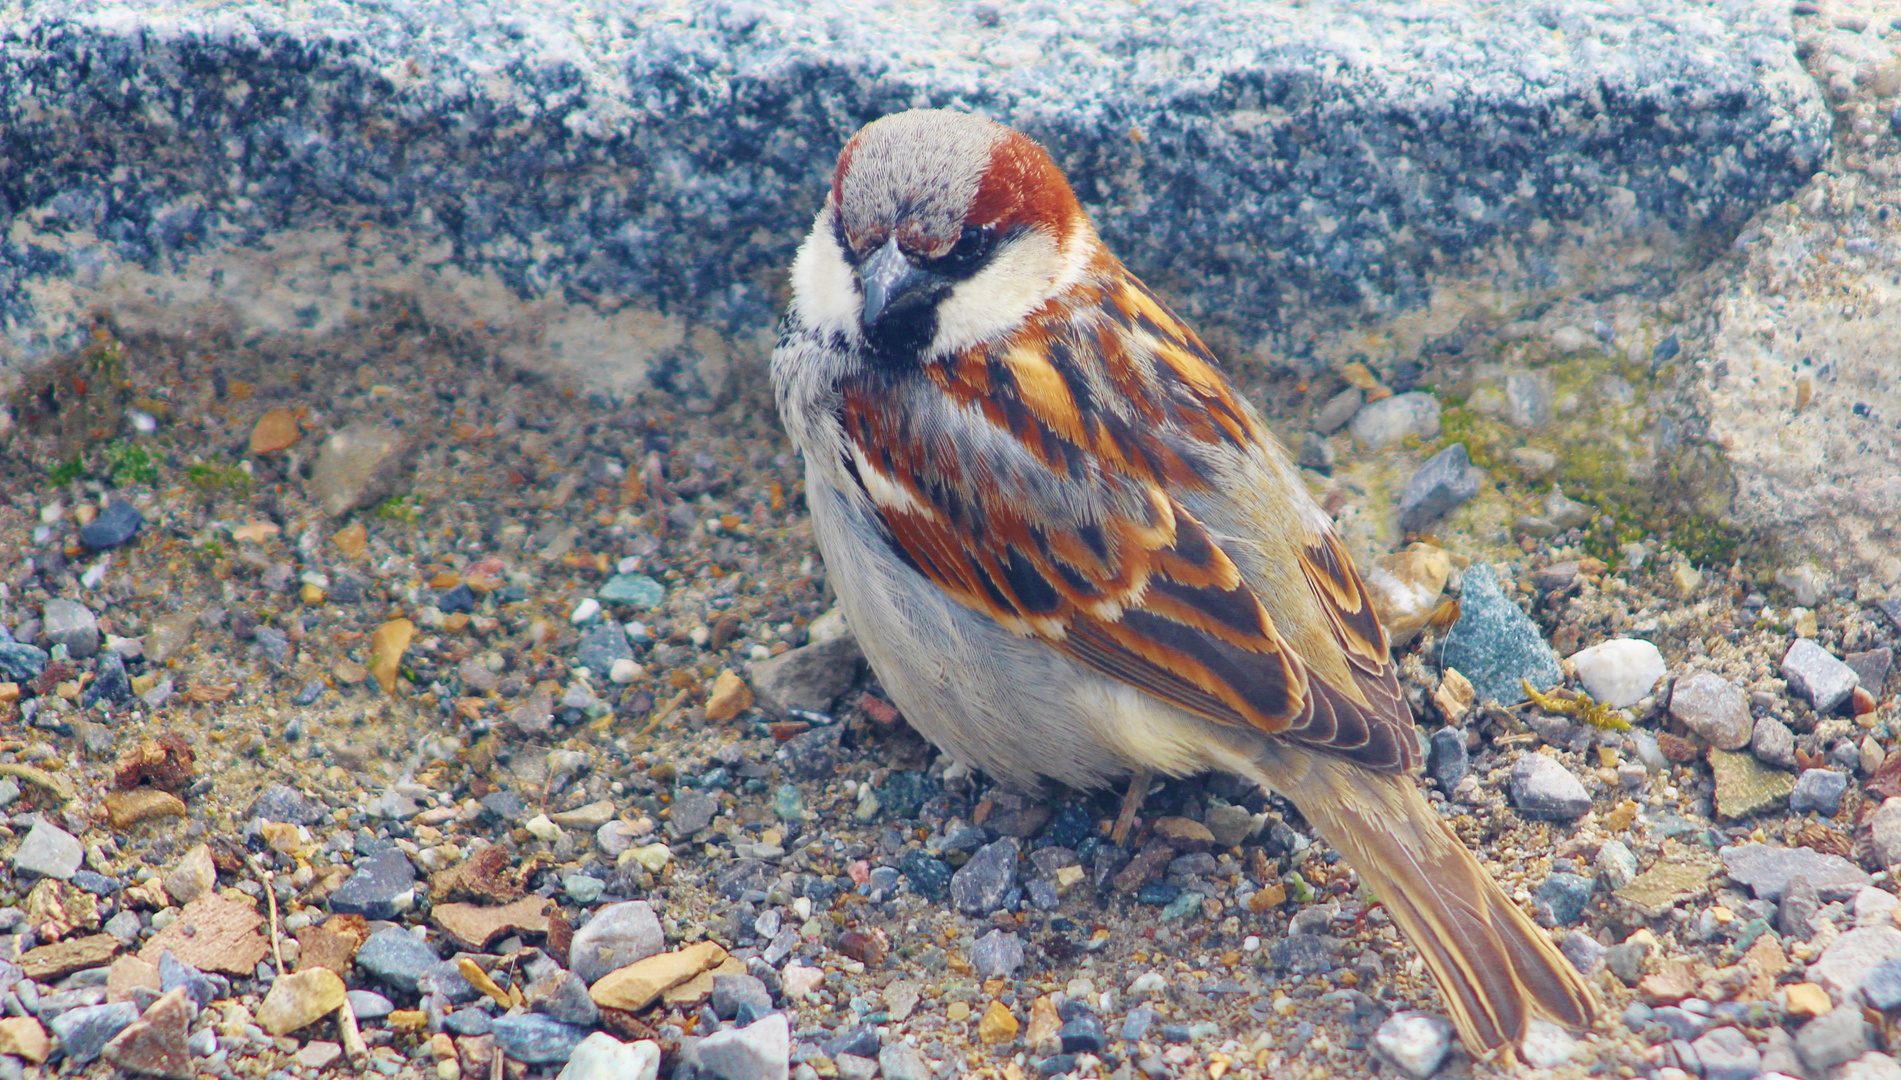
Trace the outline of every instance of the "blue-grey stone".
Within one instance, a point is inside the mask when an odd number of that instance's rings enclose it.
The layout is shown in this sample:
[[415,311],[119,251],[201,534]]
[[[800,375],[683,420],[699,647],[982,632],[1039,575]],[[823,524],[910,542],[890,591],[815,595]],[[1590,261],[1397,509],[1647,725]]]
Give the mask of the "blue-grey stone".
[[1447,725],[1434,731],[1430,738],[1426,765],[1427,773],[1448,796],[1468,772],[1469,756],[1464,730]]
[[954,874],[948,864],[942,860],[928,855],[919,849],[910,849],[900,859],[899,869],[915,891],[929,900],[936,902],[944,900],[949,894]]
[[115,704],[125,702],[132,697],[132,689],[123,658],[116,653],[108,651],[101,656],[96,666],[94,679],[85,689],[80,702],[87,708],[100,703]]
[[66,881],[81,867],[85,851],[77,838],[42,819],[36,821],[14,855],[13,864],[16,873],[30,877],[50,877]]
[[1154,1010],[1150,1006],[1142,1005],[1133,1009],[1126,1015],[1119,1034],[1123,1040],[1133,1043],[1144,1039],[1153,1023],[1155,1016]]
[[293,698],[291,704],[295,706],[308,706],[315,703],[321,696],[326,688],[322,680],[316,679],[311,679],[303,686]]
[[1556,655],[1531,619],[1501,590],[1496,570],[1490,564],[1476,564],[1465,572],[1460,600],[1461,613],[1441,648],[1441,665],[1459,670],[1472,683],[1479,697],[1509,705],[1525,700],[1521,680],[1528,680],[1537,690],[1546,690],[1562,681],[1562,672]]
[[359,914],[369,919],[392,919],[413,904],[416,877],[414,867],[402,851],[393,849],[378,853],[359,862],[353,872],[329,898],[330,909],[337,914]]
[[528,1013],[498,1017],[493,1022],[492,1032],[497,1044],[510,1058],[529,1064],[538,1064],[566,1062],[575,1047],[590,1033],[588,1028],[559,1021],[539,1014]]
[[574,902],[584,906],[591,905],[599,899],[605,890],[607,883],[598,877],[582,874],[571,874],[563,878],[563,891]]
[[1094,1053],[1101,1050],[1105,1042],[1104,1032],[1101,1021],[1095,1015],[1086,1013],[1065,1021],[1059,1030],[1058,1035],[1064,1053]]
[[610,578],[595,594],[597,599],[604,604],[623,604],[638,609],[645,609],[657,606],[665,598],[665,588],[661,583],[645,575],[637,574],[621,574]]
[[371,935],[356,953],[356,964],[376,978],[407,993],[417,993],[421,979],[436,968],[441,961],[429,946],[404,929],[391,927]]
[[952,903],[958,910],[971,915],[987,915],[1001,904],[1015,882],[1021,844],[1015,837],[1005,837],[980,849],[950,877],[950,895]]
[[1578,971],[1588,978],[1605,965],[1607,948],[1595,938],[1581,930],[1572,930],[1560,941],[1560,950]]
[[557,971],[536,980],[525,989],[524,995],[530,1011],[568,1023],[591,1026],[599,1019],[598,1007],[590,996],[587,984],[570,971]]
[[677,840],[687,839],[710,825],[720,808],[720,800],[716,795],[705,792],[688,790],[678,792],[669,810],[667,829],[670,836]]
[[247,818],[273,822],[312,825],[324,820],[329,816],[323,806],[311,800],[295,789],[283,784],[274,784],[263,790],[246,811]]
[[1402,492],[1399,505],[1401,529],[1406,531],[1419,532],[1477,495],[1484,473],[1472,465],[1466,447],[1461,443],[1454,443],[1427,460],[1410,478]]
[[993,930],[973,943],[969,951],[968,959],[972,969],[979,978],[987,978],[1012,975],[1024,963],[1025,955],[1021,939],[1015,933],[1007,933],[1001,930]]
[[75,659],[87,659],[99,651],[100,635],[95,614],[79,602],[61,597],[47,600],[43,608],[41,637],[51,645],[65,645],[69,656]]
[[80,529],[81,544],[92,550],[104,550],[124,544],[135,536],[144,523],[142,514],[129,501],[114,498],[92,521]]
[[283,667],[288,663],[291,651],[290,643],[286,633],[271,626],[258,626],[254,633],[254,641],[259,654],[268,663],[276,667]]
[[1653,1010],[1650,1019],[1666,1028],[1672,1038],[1689,1040],[1697,1038],[1712,1025],[1713,1019],[1709,1016],[1690,1012],[1675,1006],[1662,1006]]
[[761,980],[749,974],[715,974],[710,1001],[716,1015],[723,1019],[731,1019],[737,1016],[742,1005],[750,1005],[760,1017],[773,1009],[771,993]]
[[1580,919],[1593,893],[1594,879],[1575,874],[1558,872],[1550,875],[1533,893],[1533,906],[1539,922],[1549,927],[1564,927],[1573,925]]
[[1722,1027],[1710,1031],[1694,1041],[1692,1047],[1702,1065],[1704,1080],[1753,1080],[1761,1071],[1761,1053],[1750,1039],[1736,1027]]
[[476,599],[472,590],[466,583],[459,583],[451,588],[441,591],[436,598],[436,607],[445,614],[472,613],[476,606]]
[[69,881],[74,886],[93,895],[106,896],[117,894],[125,885],[121,879],[101,874],[90,870],[81,869],[74,872]]
[[1512,804],[1526,817],[1541,820],[1570,821],[1578,818],[1590,810],[1591,801],[1581,782],[1559,762],[1540,753],[1526,753],[1514,764],[1509,783]]
[[1885,1013],[1901,1010],[1901,957],[1887,959],[1873,967],[1863,979],[1859,991],[1863,999],[1869,1006]]
[[382,994],[367,990],[350,990],[346,995],[356,1016],[361,1020],[379,1020],[389,1015],[395,1008],[394,1003]]
[[36,678],[43,672],[49,658],[48,652],[36,646],[18,642],[0,642],[0,680],[25,683]]
[[880,1043],[876,1026],[860,1023],[823,1042],[820,1047],[826,1055],[835,1059],[842,1053],[864,1058],[875,1058],[880,1047]]
[[162,951],[157,965],[161,983],[161,992],[168,992],[179,987],[185,988],[187,994],[200,1008],[229,995],[230,985],[226,979],[203,972],[179,961],[169,949]]
[[139,1017],[139,1008],[129,1000],[115,1003],[73,1008],[52,1018],[49,1025],[65,1056],[75,1064],[85,1064],[97,1059],[106,1043]]
[[616,659],[633,659],[633,652],[621,624],[611,619],[602,619],[588,629],[582,638],[577,651],[576,664],[587,668],[599,678],[605,678]]
[[493,1019],[488,1013],[476,1008],[465,1008],[453,1011],[444,1018],[444,1026],[450,1033],[460,1036],[479,1036],[492,1033]]
[[1869,1031],[1860,1009],[1852,1007],[1841,1007],[1812,1019],[1797,1032],[1795,1041],[1797,1053],[1816,1075],[1823,1075],[1836,1067],[1854,1059],[1870,1047]]
[[455,960],[438,960],[430,967],[419,974],[415,986],[419,993],[425,995],[433,994],[438,995],[451,1005],[464,1005],[481,998],[481,992],[462,974],[459,966]]
[[1806,769],[1798,776],[1790,796],[1790,810],[1799,813],[1813,810],[1825,816],[1832,816],[1839,810],[1850,780],[1845,773],[1826,769]]

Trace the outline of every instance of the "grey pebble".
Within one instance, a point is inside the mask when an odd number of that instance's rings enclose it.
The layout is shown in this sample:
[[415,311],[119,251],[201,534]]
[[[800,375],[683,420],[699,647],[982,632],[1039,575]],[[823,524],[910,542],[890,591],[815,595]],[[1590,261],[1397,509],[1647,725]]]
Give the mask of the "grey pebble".
[[703,1071],[722,1080],[786,1080],[789,1070],[790,1030],[784,1013],[773,1013],[745,1027],[725,1029],[708,1036],[699,1043],[698,1054]]
[[96,654],[100,648],[101,636],[94,613],[78,602],[60,596],[46,601],[42,613],[41,637],[51,645],[64,645],[69,656],[75,659],[86,659]]
[[1399,521],[1402,531],[1421,532],[1443,516],[1472,499],[1480,489],[1484,473],[1472,465],[1465,446],[1455,442],[1427,460],[1409,479],[1399,500]]
[[1790,796],[1790,810],[1795,813],[1814,811],[1824,816],[1833,816],[1840,808],[1849,783],[1849,777],[1841,772],[1825,769],[1806,769],[1798,776]]
[[1785,886],[1796,876],[1804,877],[1824,900],[1845,900],[1872,881],[1867,873],[1845,859],[1806,848],[1788,848],[1752,843],[1721,848],[1719,853],[1732,880],[1749,887],[1757,898],[1775,902],[1781,899]]
[[972,915],[987,915],[1001,904],[1016,880],[1017,866],[1021,845],[1015,837],[1006,837],[981,848],[951,876],[950,894],[953,905],[960,911]]
[[1733,750],[1749,744],[1754,728],[1748,701],[1743,691],[1728,679],[1710,672],[1700,671],[1678,678],[1672,687],[1669,706],[1670,713],[1708,743],[1720,749]]
[[93,520],[79,530],[80,541],[86,548],[97,551],[116,547],[131,541],[145,522],[142,514],[126,499],[113,499]]
[[1312,429],[1323,436],[1331,435],[1347,424],[1360,409],[1364,400],[1364,393],[1360,388],[1349,386],[1329,399],[1316,414]]
[[827,714],[836,701],[858,678],[864,659],[854,637],[846,635],[828,641],[813,643],[765,660],[753,662],[749,668],[750,682],[759,704],[782,717],[792,708]]
[[1820,1075],[1855,1058],[1870,1047],[1868,1027],[1858,1008],[1837,1008],[1806,1023],[1795,1036],[1795,1047],[1802,1061]]
[[1787,725],[1771,716],[1756,720],[1752,736],[1752,750],[1757,758],[1767,764],[1786,769],[1792,769],[1796,764],[1794,734]]
[[752,1008],[756,1015],[762,1016],[773,1009],[771,994],[761,980],[749,974],[715,974],[710,1000],[714,1012],[720,1019],[732,1019],[738,1015],[742,1006]]
[[671,807],[667,825],[669,835],[678,840],[686,839],[710,825],[719,810],[720,803],[717,796],[706,792],[688,790],[678,792]]
[[611,971],[661,952],[665,944],[665,938],[654,910],[647,901],[626,901],[600,908],[588,922],[577,930],[570,946],[570,966],[575,975],[590,986]]
[[987,978],[1012,975],[1024,963],[1025,955],[1022,941],[1016,934],[993,929],[974,943],[969,950],[968,959],[974,973],[980,978]]
[[1510,777],[1509,788],[1513,805],[1526,817],[1541,820],[1570,821],[1578,818],[1590,810],[1591,801],[1581,782],[1559,762],[1540,753],[1527,753],[1514,764]]
[[1779,670],[1794,692],[1807,699],[1818,713],[1829,713],[1848,698],[1859,681],[1854,669],[1809,639],[1799,637],[1784,654]]
[[372,934],[359,949],[355,958],[357,965],[379,980],[408,993],[417,993],[421,979],[435,969],[440,960],[431,947],[401,927],[391,927]]
[[1744,1033],[1734,1027],[1721,1027],[1710,1031],[1695,1040],[1692,1045],[1702,1066],[1705,1080],[1752,1080],[1761,1070],[1761,1056],[1756,1047]]
[[1426,1080],[1436,1072],[1450,1050],[1453,1031],[1451,1023],[1442,1017],[1421,1012],[1400,1012],[1386,1019],[1374,1034],[1374,1044],[1381,1054],[1414,1080]]
[[94,1061],[109,1041],[138,1018],[139,1010],[131,1001],[119,1002],[74,1008],[52,1018],[49,1025],[67,1059],[77,1065]]
[[588,1028],[558,1021],[537,1013],[500,1016],[493,1021],[492,1034],[497,1044],[511,1059],[529,1064],[539,1064],[565,1062],[580,1043],[590,1033]]
[[83,863],[84,849],[77,837],[41,819],[36,821],[14,856],[13,865],[16,873],[38,877],[48,877],[64,880],[71,878]]
[[1355,439],[1368,446],[1377,449],[1400,442],[1409,437],[1429,440],[1437,437],[1440,430],[1440,404],[1432,395],[1421,392],[1396,395],[1364,405],[1354,415],[1350,423],[1350,429]]
[[359,914],[368,919],[385,920],[394,918],[413,904],[416,878],[414,866],[401,850],[390,849],[361,860],[353,872],[329,897],[330,910],[340,914]]

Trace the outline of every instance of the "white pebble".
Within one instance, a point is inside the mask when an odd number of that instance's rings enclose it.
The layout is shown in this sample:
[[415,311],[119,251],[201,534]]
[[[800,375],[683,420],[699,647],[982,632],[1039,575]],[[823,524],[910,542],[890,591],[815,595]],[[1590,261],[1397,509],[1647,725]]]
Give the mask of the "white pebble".
[[704,647],[710,639],[710,632],[705,626],[697,626],[692,629],[689,634],[689,638],[696,647]]
[[545,815],[537,815],[525,823],[524,827],[532,836],[545,841],[552,842],[561,836],[561,828]]
[[769,648],[763,645],[754,644],[749,651],[749,659],[756,661],[763,661],[771,658],[771,652]]
[[42,507],[39,516],[41,523],[50,525],[62,519],[65,513],[65,508],[62,502],[54,501]]
[[593,620],[600,614],[601,606],[595,598],[589,597],[579,602],[570,616],[571,623],[578,625],[584,624]]
[[134,430],[143,434],[149,434],[157,430],[157,419],[143,410],[134,409],[128,411],[128,417]]
[[644,672],[641,665],[631,659],[623,657],[616,659],[613,663],[609,673],[610,680],[617,684],[625,685],[633,682]]
[[1158,993],[1166,989],[1167,981],[1159,972],[1151,971],[1139,976],[1129,984],[1127,993],[1132,996],[1138,996]]
[[617,565],[617,574],[630,574],[635,572],[639,569],[641,561],[639,557],[631,556],[620,559]]
[[1635,704],[1651,692],[1657,681],[1666,674],[1668,668],[1654,643],[1640,639],[1619,638],[1606,641],[1575,653],[1570,658],[1586,691],[1597,701],[1614,708],[1625,708]]

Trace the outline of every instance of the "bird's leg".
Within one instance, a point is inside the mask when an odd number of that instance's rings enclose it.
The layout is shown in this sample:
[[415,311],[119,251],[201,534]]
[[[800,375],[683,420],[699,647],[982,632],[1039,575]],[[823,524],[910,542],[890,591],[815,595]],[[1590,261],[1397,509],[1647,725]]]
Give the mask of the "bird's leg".
[[1111,833],[1112,842],[1120,847],[1125,843],[1136,815],[1144,803],[1151,778],[1150,770],[1138,769],[1131,775],[1120,812]]

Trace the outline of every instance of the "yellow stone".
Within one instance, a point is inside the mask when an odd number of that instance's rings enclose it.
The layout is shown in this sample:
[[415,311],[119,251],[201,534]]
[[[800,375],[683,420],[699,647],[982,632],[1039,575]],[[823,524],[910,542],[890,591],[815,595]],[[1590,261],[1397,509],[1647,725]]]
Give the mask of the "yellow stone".
[[678,951],[649,957],[611,972],[596,981],[590,989],[590,994],[597,1005],[633,1012],[641,1011],[666,991],[689,980],[726,959],[726,951],[717,943],[704,941]]
[[1037,998],[1032,1007],[1025,1038],[1027,1046],[1033,1051],[1038,1051],[1046,1041],[1054,1042],[1062,1024],[1052,999],[1047,994]]
[[285,1035],[309,1025],[337,1010],[345,1001],[346,989],[342,979],[334,972],[322,966],[276,977],[257,1012],[257,1023],[272,1035]]
[[505,1010],[512,1004],[507,993],[469,957],[462,957],[457,960],[458,970],[467,981],[480,992],[494,1001]]
[[947,1008],[946,1013],[947,1018],[954,1022],[961,1022],[968,1018],[971,1010],[967,1003],[959,1001],[951,1003]]
[[1788,1013],[1795,1016],[1815,1017],[1831,1012],[1834,1006],[1826,990],[1814,983],[1802,982],[1786,987]]
[[154,788],[142,787],[108,793],[103,800],[110,824],[115,830],[123,830],[138,822],[157,817],[186,817],[189,809],[177,796]]
[[992,1000],[978,1024],[977,1033],[980,1041],[987,1045],[998,1045],[1009,1042],[1016,1037],[1020,1026],[1018,1021],[1008,1008],[999,1001]]
[[0,1020],[0,1053],[21,1057],[35,1064],[43,1063],[50,1053],[51,1040],[37,1020],[31,1017],[8,1017]]
[[387,1023],[395,1030],[406,1032],[422,1031],[426,1027],[428,1018],[427,1013],[421,1010],[394,1010],[387,1018]]
[[372,659],[368,669],[386,694],[393,694],[402,656],[406,651],[414,635],[415,625],[406,618],[398,618],[385,623],[372,633],[371,640]]
[[753,694],[743,679],[730,669],[724,669],[719,673],[706,705],[706,719],[717,722],[734,719],[753,704]]
[[332,543],[348,558],[359,558],[364,554],[367,544],[367,531],[364,525],[359,521],[350,524],[338,530],[331,538]]
[[327,597],[326,591],[313,584],[306,583],[301,586],[300,593],[300,598],[305,605],[314,607],[323,604]]
[[1055,876],[1056,887],[1059,894],[1065,894],[1084,879],[1086,873],[1081,866],[1069,866],[1058,869]]
[[1269,911],[1286,901],[1286,887],[1277,881],[1252,894],[1247,905],[1251,912],[1259,914]]
[[259,418],[253,429],[250,440],[250,454],[270,453],[284,450],[299,441],[300,433],[295,415],[290,409],[280,407],[269,411]]

